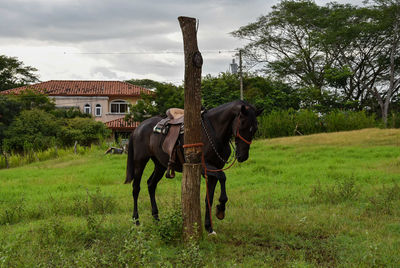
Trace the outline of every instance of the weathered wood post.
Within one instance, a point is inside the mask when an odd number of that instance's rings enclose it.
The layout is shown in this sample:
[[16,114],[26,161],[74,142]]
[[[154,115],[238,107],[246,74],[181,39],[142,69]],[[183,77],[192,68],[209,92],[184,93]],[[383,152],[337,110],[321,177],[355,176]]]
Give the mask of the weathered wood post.
[[184,96],[184,141],[187,146],[184,150],[185,159],[185,163],[183,167],[182,184],[182,193],[181,200],[182,204],[183,226],[183,233],[186,241],[191,237],[198,239],[202,235],[201,216],[200,197],[201,163],[202,147],[197,145],[202,142],[201,119],[201,70],[203,61],[197,45],[197,40],[196,19],[187,17],[178,17],[183,36],[185,65]]

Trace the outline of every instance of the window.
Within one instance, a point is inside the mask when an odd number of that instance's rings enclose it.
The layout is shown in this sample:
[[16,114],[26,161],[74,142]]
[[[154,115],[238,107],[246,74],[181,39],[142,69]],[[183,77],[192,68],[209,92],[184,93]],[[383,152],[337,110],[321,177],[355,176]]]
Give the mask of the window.
[[89,114],[91,114],[91,108],[90,104],[85,104],[84,107],[84,113]]
[[102,114],[102,108],[100,104],[97,104],[95,110],[95,115],[97,116],[101,116]]
[[129,112],[128,103],[126,101],[122,100],[115,100],[111,102],[110,108],[111,113],[121,114],[125,114]]

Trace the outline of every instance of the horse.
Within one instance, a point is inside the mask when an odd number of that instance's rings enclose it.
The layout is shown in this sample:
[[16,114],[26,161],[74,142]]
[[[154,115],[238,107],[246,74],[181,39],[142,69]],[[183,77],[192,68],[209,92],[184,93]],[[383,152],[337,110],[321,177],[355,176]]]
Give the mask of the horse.
[[[210,210],[212,206],[215,188],[218,180],[220,182],[221,190],[216,212],[217,218],[221,220],[225,217],[226,204],[228,200],[225,187],[226,177],[225,173],[221,170],[227,162],[232,150],[230,144],[233,135],[236,149],[235,150],[235,156],[238,162],[243,162],[247,160],[249,156],[250,145],[258,128],[257,117],[263,112],[244,101],[233,101],[205,111],[201,115],[202,134],[204,160],[207,170],[213,170],[207,173],[208,177],[208,184],[209,200],[206,200],[205,229],[210,233],[215,233],[212,227],[210,216]],[[150,197],[152,215],[155,220],[159,221],[157,202],[156,204],[155,193],[158,182],[162,179],[167,168],[169,159],[169,155],[162,150],[161,145],[166,136],[155,132],[154,133],[153,129],[159,121],[164,118],[160,116],[154,116],[142,122],[129,137],[126,176],[125,184],[129,184],[133,181],[132,185],[133,205],[133,221],[139,226],[138,202],[138,198],[140,190],[140,183],[145,166],[150,159],[154,162],[154,169],[147,181],[148,190]],[[183,152],[183,135],[181,134],[177,142],[177,148]],[[177,163],[175,167],[175,171],[182,172],[182,164]],[[204,177],[204,169],[202,174]]]

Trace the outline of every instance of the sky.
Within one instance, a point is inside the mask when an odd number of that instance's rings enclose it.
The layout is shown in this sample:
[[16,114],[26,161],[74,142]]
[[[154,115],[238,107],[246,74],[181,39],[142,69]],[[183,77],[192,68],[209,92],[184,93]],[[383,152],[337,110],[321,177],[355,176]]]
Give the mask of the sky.
[[[8,56],[16,57],[27,65],[37,68],[40,81],[57,80],[112,80],[149,79],[181,85],[184,75],[183,38],[177,18],[182,15],[199,19],[197,38],[199,49],[204,59],[202,75],[210,74],[214,76],[229,69],[229,65],[236,54],[235,50],[243,46],[245,42],[231,36],[230,32],[250,23],[271,11],[271,7],[279,2],[278,0],[199,0],[195,1],[189,0],[54,0],[0,0],[0,54]],[[361,0],[336,1],[346,3],[361,4]],[[331,1],[317,0],[318,4],[323,5]]]

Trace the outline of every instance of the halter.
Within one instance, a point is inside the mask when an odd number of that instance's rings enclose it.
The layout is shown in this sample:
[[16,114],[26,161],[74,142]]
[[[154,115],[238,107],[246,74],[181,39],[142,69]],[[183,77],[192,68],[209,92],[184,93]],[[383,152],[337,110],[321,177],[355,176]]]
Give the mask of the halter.
[[240,120],[240,113],[238,117],[237,116],[238,121],[237,119],[238,123],[237,124],[237,129],[235,137],[240,139],[247,144],[250,145],[252,144],[252,141],[249,141],[245,139],[245,138],[241,136],[239,132]]

